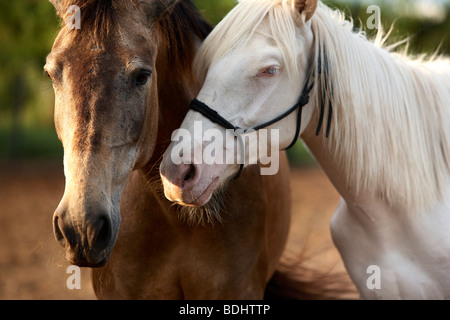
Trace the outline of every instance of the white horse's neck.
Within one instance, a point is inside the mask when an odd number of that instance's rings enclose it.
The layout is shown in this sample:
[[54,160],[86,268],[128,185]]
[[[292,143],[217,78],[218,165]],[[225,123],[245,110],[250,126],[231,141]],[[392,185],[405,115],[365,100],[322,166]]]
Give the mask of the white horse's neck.
[[[354,170],[361,170],[357,175],[364,174],[364,170],[376,170],[376,166],[371,165],[354,167],[347,165],[353,161],[342,161],[342,159],[352,159],[360,156],[354,148],[340,148],[340,159],[336,158],[335,148],[346,141],[334,140],[335,146],[322,136],[316,137],[315,132],[318,116],[316,111],[310,123],[302,135],[303,140],[341,195],[342,199],[331,221],[331,229],[333,240],[341,255],[347,270],[363,299],[450,299],[450,177],[445,166],[440,166],[441,170],[436,172],[424,170],[418,171],[422,176],[441,174],[439,178],[445,182],[442,200],[433,204],[426,210],[409,205],[402,206],[394,205],[380,192],[379,179],[370,189],[370,184],[358,190],[348,177],[355,174]],[[418,170],[405,161],[403,164],[388,157],[384,159],[365,159],[369,161],[385,161],[385,165],[390,166],[390,173],[394,178],[401,179],[402,175],[395,175],[400,170]],[[449,135],[440,136],[443,153],[448,144]],[[378,141],[359,140],[361,150]],[[442,109],[441,117],[448,121],[448,110]],[[406,150],[393,148],[393,157]],[[386,166],[380,166],[375,173],[381,173]],[[365,124],[354,122],[355,126]],[[341,113],[346,111],[342,105]],[[441,96],[449,95],[444,91]],[[347,139],[355,138],[347,135]],[[445,83],[444,76],[441,83]],[[444,133],[449,131],[444,128]]]
[[[311,124],[301,137],[343,198],[334,214],[331,224],[333,240],[341,255],[347,270],[358,289],[363,299],[417,299],[450,298],[450,179],[448,179],[448,187],[447,198],[428,212],[397,212],[381,199],[364,192],[356,194],[353,187],[346,184],[346,170],[337,165],[333,159],[333,155],[323,137],[315,137],[315,126]],[[379,278],[370,278],[373,274],[367,272],[370,266],[379,267]],[[381,287],[377,289],[369,286],[378,280]]]

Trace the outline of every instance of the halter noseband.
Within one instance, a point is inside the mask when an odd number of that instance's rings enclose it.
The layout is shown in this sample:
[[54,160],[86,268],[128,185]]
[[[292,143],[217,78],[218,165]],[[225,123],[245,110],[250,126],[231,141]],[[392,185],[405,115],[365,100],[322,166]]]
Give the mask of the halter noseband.
[[[288,117],[294,112],[298,110],[297,122],[296,127],[296,132],[293,140],[289,146],[285,150],[292,148],[295,144],[300,133],[303,107],[309,103],[310,95],[311,91],[314,86],[314,82],[312,80],[313,71],[311,69],[305,83],[302,92],[298,101],[295,105],[279,116],[262,124],[246,129],[244,129],[234,125],[224,118],[216,111],[212,109],[207,105],[197,99],[193,100],[190,105],[190,109],[200,113],[214,123],[215,123],[226,129],[233,130],[235,137],[237,137],[243,149],[242,133],[249,130],[255,130],[255,131],[266,128]],[[318,126],[316,132],[318,136],[321,130],[325,111],[324,102],[326,98],[322,97],[321,109]],[[328,138],[330,131],[332,112],[331,98],[329,101],[329,107],[327,128],[326,137]],[[236,180],[243,171],[244,163],[241,163],[239,170],[235,177]],[[321,60],[319,57],[319,62],[318,73],[321,74]],[[325,60],[325,77],[328,73],[327,68],[327,63]]]

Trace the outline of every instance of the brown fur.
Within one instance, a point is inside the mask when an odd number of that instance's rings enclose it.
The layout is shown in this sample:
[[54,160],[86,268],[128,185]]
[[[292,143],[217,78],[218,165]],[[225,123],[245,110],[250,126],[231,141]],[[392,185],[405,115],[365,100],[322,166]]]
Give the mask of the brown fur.
[[99,1],[95,0],[50,0],[55,6],[63,24],[71,17],[71,13],[67,13],[68,7],[74,5],[79,7],[82,13],[81,18],[81,25],[85,28],[92,31],[95,38],[104,38],[108,35],[110,30],[116,27],[118,23],[116,14],[119,4],[121,9],[129,10],[129,6],[139,6],[139,1],[137,0],[122,1],[108,0]]

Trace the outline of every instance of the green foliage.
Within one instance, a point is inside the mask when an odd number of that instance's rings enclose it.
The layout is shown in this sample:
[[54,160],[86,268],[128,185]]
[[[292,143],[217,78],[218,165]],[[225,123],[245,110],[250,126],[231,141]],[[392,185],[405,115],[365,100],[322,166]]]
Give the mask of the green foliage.
[[287,152],[289,161],[292,165],[303,166],[308,166],[313,165],[317,162],[316,161],[308,150],[302,142],[301,140],[298,140],[294,147]]
[[40,128],[26,127],[22,128],[20,136],[18,137],[20,149],[17,150],[18,145],[11,146],[10,143],[12,139],[11,134],[13,133],[6,127],[0,127],[0,158],[7,158],[11,157],[11,152],[13,152],[14,156],[20,158],[29,158],[38,159],[53,158],[57,157],[62,159],[63,153],[62,145],[58,139],[54,128],[50,127],[38,127]]
[[218,24],[225,14],[231,10],[236,4],[238,0],[194,0],[195,5],[199,8],[201,12],[205,19],[214,25]]
[[9,111],[16,98],[12,93],[18,81],[24,86],[22,94],[26,96],[21,99],[28,100],[30,96],[34,94],[33,84],[25,83],[30,69],[41,69],[45,62],[45,58],[50,49],[58,27],[58,22],[55,16],[54,9],[47,1],[27,0],[14,1],[4,1],[0,2],[0,49],[0,111]]
[[27,148],[26,142],[30,139],[25,140],[24,127],[27,121],[35,127],[38,127],[37,123],[43,120],[45,128],[49,128],[52,122],[48,112],[43,112],[47,117],[43,117],[38,113],[42,109],[41,102],[49,102],[49,90],[46,90],[42,69],[46,56],[50,50],[53,41],[57,33],[58,23],[53,8],[48,1],[28,0],[0,1],[0,130],[1,154],[11,156],[21,156]]
[[[439,48],[439,53],[448,55],[450,52],[450,38],[447,33],[450,29],[450,0],[444,0],[427,1],[417,0],[397,0],[393,1],[377,0],[362,0],[358,1],[350,0],[324,0],[324,3],[333,8],[336,8],[346,13],[347,16],[352,17],[356,28],[361,28],[366,31],[369,37],[374,37],[377,31],[366,28],[366,22],[373,13],[367,12],[367,8],[371,5],[375,5],[380,8],[381,18],[381,23],[386,33],[392,26],[394,27],[391,35],[389,43],[394,43],[408,38],[409,48],[408,52],[415,54],[423,54],[421,53],[434,54]],[[424,4],[428,4],[428,8],[423,8]]]

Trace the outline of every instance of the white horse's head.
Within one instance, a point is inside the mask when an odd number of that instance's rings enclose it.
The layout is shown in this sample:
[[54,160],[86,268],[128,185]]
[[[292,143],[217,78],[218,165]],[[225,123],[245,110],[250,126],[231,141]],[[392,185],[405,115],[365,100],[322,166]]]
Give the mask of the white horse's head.
[[[317,0],[242,0],[213,31],[203,44],[196,59],[195,67],[204,84],[197,99],[217,113],[236,128],[254,128],[269,122],[262,138],[262,131],[256,133],[257,147],[250,147],[251,134],[243,135],[248,137],[243,144],[221,125],[209,120],[201,113],[191,110],[187,115],[180,130],[173,136],[173,142],[166,152],[161,167],[161,172],[167,199],[186,205],[201,206],[208,202],[214,192],[241,171],[242,167],[237,160],[243,148],[245,152],[245,159],[261,160],[261,155],[273,154],[289,146],[295,138],[295,129],[299,120],[295,110],[274,123],[270,123],[272,119],[277,119],[298,102],[310,70],[314,40],[310,20],[317,7]],[[305,105],[300,127],[304,129],[311,119],[313,108],[312,103]],[[207,149],[214,145],[213,151]]]

